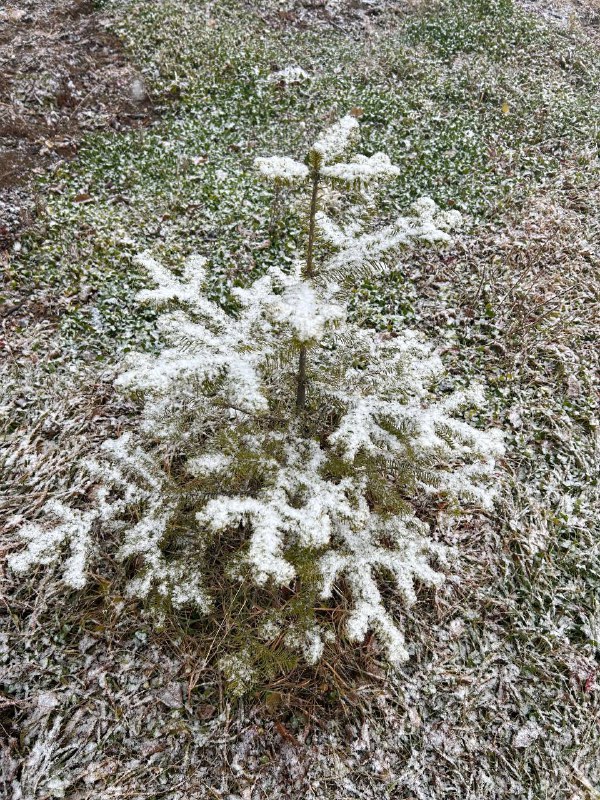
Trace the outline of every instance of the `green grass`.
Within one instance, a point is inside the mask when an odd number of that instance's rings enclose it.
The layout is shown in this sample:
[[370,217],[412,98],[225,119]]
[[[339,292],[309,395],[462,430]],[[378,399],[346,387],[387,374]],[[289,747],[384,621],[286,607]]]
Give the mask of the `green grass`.
[[[219,14],[211,18],[204,2],[140,2],[111,4],[115,27],[146,76],[162,116],[156,125],[134,132],[100,134],[87,139],[76,162],[64,166],[40,188],[48,198],[47,213],[12,267],[13,279],[71,298],[62,321],[62,333],[74,348],[103,355],[152,338],[148,314],[139,312],[133,298],[142,281],[132,258],[147,247],[174,263],[191,251],[200,251],[211,259],[213,295],[225,298],[230,284],[247,282],[272,262],[290,259],[297,242],[298,221],[289,217],[286,239],[265,245],[270,196],[251,169],[255,155],[278,153],[302,154],[318,129],[353,106],[361,107],[364,151],[384,150],[402,167],[402,174],[392,188],[382,213],[398,210],[425,193],[445,207],[456,206],[477,223],[526,202],[528,194],[579,153],[583,172],[599,137],[598,115],[592,114],[600,81],[600,58],[568,32],[548,30],[505,0],[444,2],[400,19],[394,28],[357,41],[339,30],[298,30],[267,27],[260,16],[239,9],[235,2],[220,3]],[[268,81],[269,74],[290,64],[304,67],[313,79],[287,88]],[[79,301],[82,286],[92,289],[90,301]],[[76,202],[79,194],[91,195],[89,203]]]

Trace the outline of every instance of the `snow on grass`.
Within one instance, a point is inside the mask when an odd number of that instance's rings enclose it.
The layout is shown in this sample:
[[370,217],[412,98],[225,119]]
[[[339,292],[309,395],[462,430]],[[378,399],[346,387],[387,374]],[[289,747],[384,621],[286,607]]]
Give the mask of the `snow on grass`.
[[[295,256],[287,237],[265,241],[269,193],[254,175],[251,162],[263,152],[302,153],[305,143],[337,115],[358,106],[369,155],[385,150],[402,171],[381,213],[391,217],[416,197],[427,193],[445,208],[452,197],[468,223],[458,246],[438,259],[420,257],[354,289],[354,313],[383,329],[417,325],[439,339],[452,377],[440,386],[441,393],[481,374],[492,384],[498,423],[507,428],[512,479],[501,518],[475,517],[459,527],[440,508],[439,531],[462,552],[462,590],[449,581],[434,603],[424,591],[406,620],[412,658],[397,682],[377,685],[377,652],[368,675],[325,672],[318,707],[280,679],[257,701],[260,725],[220,702],[217,676],[206,669],[197,643],[180,631],[155,639],[122,595],[114,565],[107,561],[98,574],[98,598],[64,598],[60,617],[49,610],[57,586],[51,572],[36,595],[28,581],[4,579],[12,614],[0,643],[7,708],[2,724],[11,736],[2,768],[24,793],[59,791],[140,798],[167,792],[176,800],[218,795],[386,798],[395,795],[447,800],[449,792],[466,799],[591,798],[600,782],[598,744],[598,426],[597,141],[598,56],[572,27],[559,31],[512,12],[511,2],[460,1],[411,7],[405,16],[382,18],[393,30],[352,28],[352,40],[336,27],[284,28],[275,3],[260,4],[270,24],[232,1],[221,5],[134,1],[114,7],[115,23],[129,42],[166,114],[147,131],[89,138],[76,163],[60,168],[42,188],[48,211],[7,269],[16,286],[61,295],[61,333],[80,351],[102,352],[154,340],[152,314],[132,314],[134,294],[143,286],[132,256],[145,249],[178,269],[191,251],[213,257],[212,296],[227,303],[232,288]],[[43,383],[33,362],[48,350],[47,333],[17,357],[3,401],[3,451],[13,459],[3,474],[6,512],[33,517],[48,492],[64,496],[69,463],[104,429],[117,433],[131,412],[92,402],[93,383],[78,398],[79,375],[60,375]],[[292,63],[312,77],[299,82],[267,80]],[[525,747],[517,747],[519,732],[531,725],[543,731]],[[301,127],[308,111],[323,122],[312,131]],[[236,178],[239,161],[248,168],[241,181]],[[74,360],[67,349],[55,361]],[[41,702],[52,691],[58,704]],[[75,202],[84,191],[92,201]]]
[[[140,271],[131,263],[135,253],[151,248],[157,257],[169,254],[174,263],[203,244],[217,254],[214,276],[215,298],[226,298],[229,287],[290,256],[288,238],[265,240],[266,194],[250,165],[262,153],[301,153],[327,123],[356,106],[360,111],[368,158],[382,150],[401,171],[388,195],[386,212],[398,211],[425,193],[445,208],[450,201],[472,216],[490,217],[512,202],[523,202],[530,188],[545,181],[571,153],[581,153],[583,170],[596,134],[592,109],[600,74],[594,53],[582,42],[573,57],[574,35],[566,31],[547,31],[529,17],[511,15],[509,3],[499,3],[493,14],[481,0],[464,0],[464,14],[454,13],[450,7],[395,21],[393,27],[352,42],[333,30],[280,31],[245,9],[242,18],[235,4],[226,3],[216,16],[204,2],[192,7],[171,0],[114,7],[115,24],[144,68],[156,103],[165,107],[166,116],[143,131],[89,137],[76,163],[59,168],[51,179],[37,246],[26,241],[11,268],[17,278],[52,287],[70,298],[60,326],[70,341],[85,342],[85,348],[105,352],[111,340],[123,345],[149,337],[148,317],[133,313],[133,298],[141,283]],[[283,69],[292,62],[314,74],[309,88],[303,83],[281,86],[264,80],[278,64]],[[240,180],[238,164],[248,169]]]

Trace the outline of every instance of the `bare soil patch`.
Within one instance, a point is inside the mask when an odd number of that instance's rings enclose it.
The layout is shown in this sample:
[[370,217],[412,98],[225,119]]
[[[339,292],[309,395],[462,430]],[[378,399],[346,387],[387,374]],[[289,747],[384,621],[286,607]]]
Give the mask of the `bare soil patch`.
[[152,117],[152,108],[141,76],[128,62],[116,37],[109,32],[100,12],[90,0],[20,0],[0,9],[0,252],[13,246],[35,215],[36,204],[34,178],[75,155],[82,137],[89,131],[145,125]]

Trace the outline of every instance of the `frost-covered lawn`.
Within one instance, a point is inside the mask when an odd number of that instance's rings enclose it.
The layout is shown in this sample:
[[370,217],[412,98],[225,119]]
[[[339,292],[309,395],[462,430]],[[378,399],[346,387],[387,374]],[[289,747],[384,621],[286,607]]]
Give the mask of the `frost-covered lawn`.
[[[386,278],[358,285],[353,302],[370,325],[394,331],[410,324],[433,338],[448,369],[446,392],[474,379],[486,383],[491,407],[484,419],[504,429],[508,451],[501,506],[492,513],[471,514],[451,535],[461,557],[453,591],[423,590],[403,620],[411,657],[398,677],[387,679],[376,649],[356,664],[327,663],[315,690],[291,681],[286,669],[239,706],[228,700],[213,656],[214,640],[197,640],[192,619],[157,632],[128,598],[110,541],[92,566],[93,587],[79,594],[66,591],[50,570],[25,579],[4,576],[9,609],[3,635],[4,788],[16,797],[187,798],[221,797],[410,798],[596,798],[600,789],[598,645],[600,639],[599,472],[598,422],[599,362],[600,55],[576,25],[558,29],[522,13],[506,0],[465,0],[386,7],[377,16],[335,3],[307,10],[302,4],[133,0],[101,7],[143,71],[162,117],[146,130],[91,137],[74,162],[48,177],[40,190],[46,210],[6,269],[15,289],[56,301],[61,316],[11,332],[4,370],[4,512],[32,520],[47,499],[69,500],[75,457],[134,425],[136,409],[111,392],[112,366],[124,350],[155,347],[154,315],[133,301],[146,279],[132,258],[144,249],[176,269],[192,251],[207,256],[212,299],[229,306],[232,287],[245,287],[269,267],[289,263],[301,219],[285,208],[273,222],[268,190],[251,167],[257,155],[302,155],[319,130],[353,108],[360,115],[364,153],[384,151],[402,171],[385,192],[379,215],[390,218],[423,194],[466,217],[466,226],[450,250],[409,253]],[[17,552],[12,518],[3,539],[7,553]]]

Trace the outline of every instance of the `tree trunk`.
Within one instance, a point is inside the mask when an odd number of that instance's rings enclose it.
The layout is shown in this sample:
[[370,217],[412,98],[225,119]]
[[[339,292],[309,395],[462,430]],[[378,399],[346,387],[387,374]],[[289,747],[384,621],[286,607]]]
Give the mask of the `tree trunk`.
[[[309,222],[309,227],[305,277],[312,277],[314,270],[314,249],[317,205],[318,195],[319,173],[315,171],[313,178]],[[300,351],[297,379],[296,407],[300,412],[305,408],[306,400],[306,383],[307,349],[304,345]]]
[[300,351],[298,372],[297,381],[296,407],[299,411],[304,410],[306,398],[306,364],[307,348],[303,346]]

